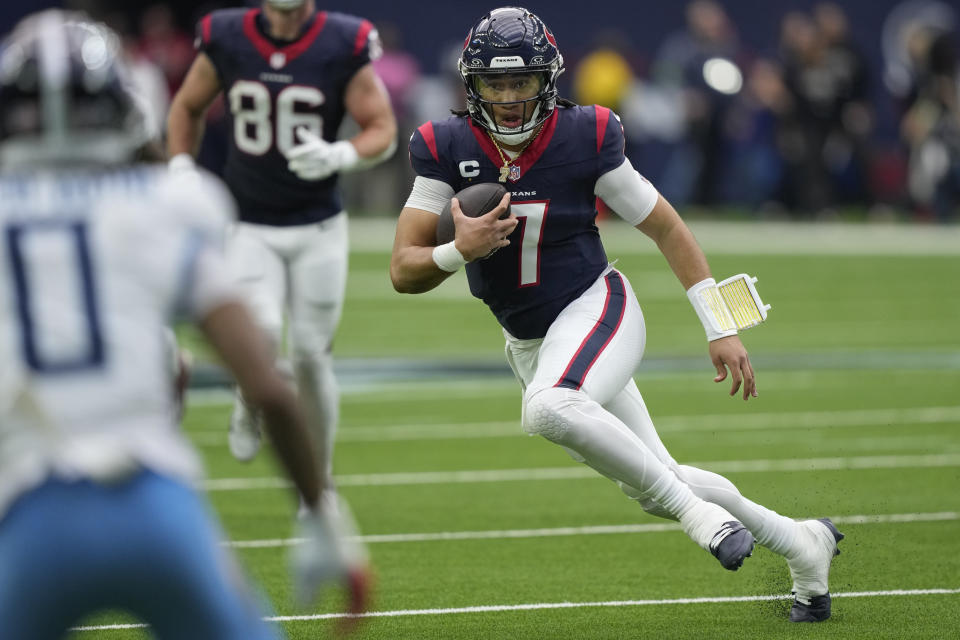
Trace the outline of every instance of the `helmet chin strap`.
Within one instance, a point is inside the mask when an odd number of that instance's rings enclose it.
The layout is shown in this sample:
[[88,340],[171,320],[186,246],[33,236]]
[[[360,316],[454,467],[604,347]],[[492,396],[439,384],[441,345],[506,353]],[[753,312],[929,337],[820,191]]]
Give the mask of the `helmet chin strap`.
[[[509,128],[498,126],[484,108],[481,113],[488,125],[488,129],[493,137],[500,143],[508,145],[517,145],[521,144],[531,137],[537,129],[536,126],[524,131],[520,131],[525,126],[526,122],[517,127]],[[536,122],[540,109],[541,104],[537,104],[528,122]]]

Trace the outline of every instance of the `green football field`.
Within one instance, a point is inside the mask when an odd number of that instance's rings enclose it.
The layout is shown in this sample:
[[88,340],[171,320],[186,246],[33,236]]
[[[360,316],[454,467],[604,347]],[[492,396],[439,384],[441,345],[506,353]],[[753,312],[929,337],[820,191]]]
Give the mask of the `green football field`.
[[[502,358],[502,337],[490,313],[468,294],[462,272],[430,294],[408,297],[393,293],[387,276],[390,225],[355,224],[349,293],[336,347],[344,396],[335,468],[341,493],[350,501],[375,564],[378,581],[372,611],[354,637],[364,639],[863,638],[958,638],[960,629],[960,229],[763,225],[693,225],[719,278],[745,271],[759,277],[758,288],[772,309],[767,323],[742,335],[758,374],[759,399],[728,398],[728,383],[715,384],[702,329],[680,286],[646,237],[612,223],[602,229],[611,259],[631,279],[646,316],[648,341],[644,365],[636,378],[665,443],[677,460],[723,473],[748,497],[793,518],[830,516],[846,536],[831,573],[834,616],[818,626],[788,623],[790,577],[783,559],[760,547],[737,573],[724,571],[713,557],[689,541],[676,524],[647,515],[610,483],[545,440],[524,435],[519,424],[520,394]],[[268,454],[249,464],[235,462],[227,451],[225,393],[192,391],[184,427],[206,460],[210,495],[236,554],[271,603],[277,622],[291,639],[327,637],[340,604],[332,592],[305,611],[291,604],[287,561],[295,502]],[[127,615],[104,613],[83,621],[71,640],[147,638],[149,634]],[[203,359],[203,348],[185,332],[184,338]]]

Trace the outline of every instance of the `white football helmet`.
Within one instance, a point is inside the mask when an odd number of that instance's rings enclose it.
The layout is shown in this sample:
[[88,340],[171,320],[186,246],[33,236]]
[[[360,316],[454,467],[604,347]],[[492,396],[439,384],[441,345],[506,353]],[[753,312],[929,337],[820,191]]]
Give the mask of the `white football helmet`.
[[80,13],[48,10],[25,17],[0,46],[0,165],[5,168],[54,164],[101,163],[109,164],[128,161],[134,152],[149,141],[152,128],[130,87],[127,70],[121,58],[120,39],[112,30]]

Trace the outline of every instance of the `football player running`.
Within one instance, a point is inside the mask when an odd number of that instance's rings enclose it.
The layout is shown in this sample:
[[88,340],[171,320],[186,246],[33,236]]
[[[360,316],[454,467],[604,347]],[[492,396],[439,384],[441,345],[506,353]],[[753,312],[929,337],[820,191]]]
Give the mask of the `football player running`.
[[[410,141],[410,157],[418,177],[399,217],[390,269],[393,286],[401,293],[430,291],[465,264],[471,292],[488,305],[504,329],[506,357],[522,387],[522,426],[528,433],[541,435],[616,483],[649,513],[678,520],[684,531],[728,569],[737,570],[756,542],[787,558],[796,597],[789,619],[796,621],[819,621],[829,617],[828,572],[841,535],[828,520],[793,521],[747,499],[727,479],[710,472],[677,463],[663,446],[632,376],[640,364],[645,342],[644,319],[628,279],[609,263],[595,225],[597,196],[656,243],[704,322],[717,383],[731,377],[731,396],[741,391],[744,400],[757,396],[756,380],[748,355],[736,332],[717,330],[699,293],[717,291],[703,252],[675,210],[625,159],[623,130],[615,113],[600,106],[579,106],[558,98],[556,81],[564,66],[554,36],[537,16],[522,8],[494,9],[472,26],[458,64],[467,93],[468,111],[420,126]],[[509,191],[497,208],[478,218],[465,217],[453,195],[472,183],[503,182]],[[434,246],[438,214],[450,202],[457,236],[446,245]],[[511,215],[499,220],[509,204]]]
[[[255,316],[279,351],[284,330],[284,311],[289,314],[286,330],[298,391],[317,428],[314,438],[323,473],[329,483],[333,439],[338,417],[338,391],[333,372],[332,342],[342,312],[348,257],[347,220],[337,186],[337,173],[368,168],[388,158],[396,148],[396,124],[387,93],[370,62],[382,53],[377,32],[369,21],[343,14],[316,10],[314,0],[266,0],[260,8],[217,10],[201,19],[197,28],[198,55],[170,106],[167,145],[172,170],[189,169],[200,141],[206,109],[222,91],[226,99],[231,132],[224,178],[239,205],[239,220],[226,241],[228,259],[246,285]],[[230,422],[229,443],[233,455],[240,460],[252,460],[260,446],[259,416],[238,393]],[[335,140],[345,113],[360,126],[360,132],[350,140]]]
[[228,271],[220,244],[234,205],[224,186],[199,171],[174,176],[164,167],[134,161],[148,140],[143,115],[129,91],[116,34],[80,14],[51,10],[26,17],[0,47],[0,451],[0,627],[4,638],[47,640],[59,638],[87,614],[106,608],[125,609],[149,624],[157,638],[239,640],[276,638],[279,629],[262,621],[263,608],[222,543],[223,535],[206,500],[192,487],[202,480],[200,460],[175,422],[169,375],[169,347],[162,330],[175,315],[194,320],[236,379],[247,401],[260,411],[279,458],[310,511],[297,522],[305,542],[294,553],[295,587],[305,602],[323,582],[340,581],[349,588],[352,612],[364,608],[367,568],[364,548],[351,541],[348,520],[335,504],[326,502],[305,418],[290,387],[274,368],[269,345],[244,305],[243,296]]

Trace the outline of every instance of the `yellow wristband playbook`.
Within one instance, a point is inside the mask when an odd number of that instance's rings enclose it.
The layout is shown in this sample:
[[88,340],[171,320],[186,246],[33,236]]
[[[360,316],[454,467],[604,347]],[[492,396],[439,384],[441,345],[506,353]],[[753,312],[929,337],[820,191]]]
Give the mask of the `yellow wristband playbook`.
[[765,321],[771,305],[764,304],[757,291],[755,285],[757,278],[741,273],[726,279],[717,284],[713,278],[708,278],[692,286],[686,293],[704,327],[709,342],[724,337],[737,334],[738,330],[749,329]]

